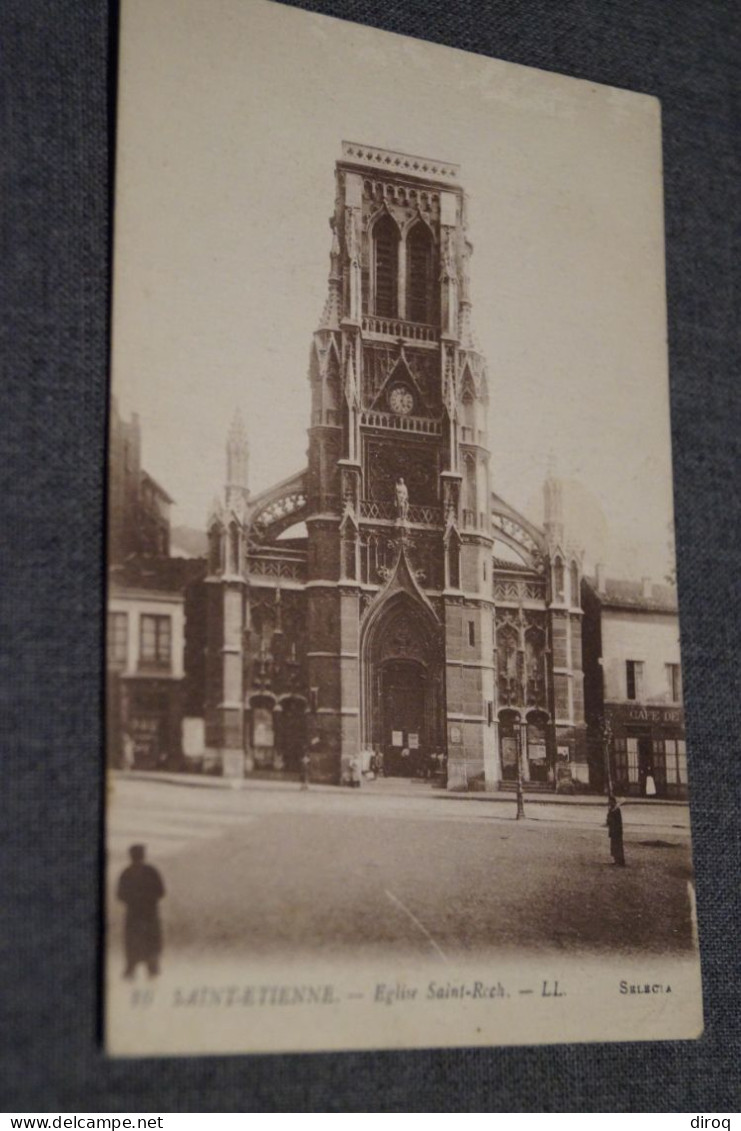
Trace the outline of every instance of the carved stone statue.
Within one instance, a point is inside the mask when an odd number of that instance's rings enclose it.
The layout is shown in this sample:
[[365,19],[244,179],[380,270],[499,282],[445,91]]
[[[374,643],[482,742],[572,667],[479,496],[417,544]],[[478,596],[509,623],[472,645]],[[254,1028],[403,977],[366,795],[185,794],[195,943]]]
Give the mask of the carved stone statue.
[[398,478],[395,486],[397,514],[399,519],[403,522],[407,522],[409,502],[408,489],[402,476]]

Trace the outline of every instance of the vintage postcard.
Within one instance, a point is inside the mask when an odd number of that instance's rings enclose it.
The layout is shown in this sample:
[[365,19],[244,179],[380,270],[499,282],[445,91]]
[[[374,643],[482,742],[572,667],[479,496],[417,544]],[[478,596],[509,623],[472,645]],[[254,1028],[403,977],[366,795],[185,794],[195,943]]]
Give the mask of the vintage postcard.
[[660,108],[655,99],[412,40],[261,0],[123,0],[121,23],[110,444],[107,676],[107,861],[106,1042],[111,1055],[130,1056],[695,1038],[702,1030],[673,535],[663,239]]

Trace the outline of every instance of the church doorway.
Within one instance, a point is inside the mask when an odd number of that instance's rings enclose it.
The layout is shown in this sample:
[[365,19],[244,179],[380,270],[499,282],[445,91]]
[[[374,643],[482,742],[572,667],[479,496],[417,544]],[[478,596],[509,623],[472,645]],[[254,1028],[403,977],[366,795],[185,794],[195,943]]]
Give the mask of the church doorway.
[[431,610],[405,592],[397,592],[391,596],[368,618],[361,641],[361,740],[363,747],[382,753],[384,775],[406,777],[427,776],[431,765],[430,757],[445,751],[445,727],[444,654],[441,647],[439,626]]
[[425,723],[426,675],[423,665],[413,660],[391,660],[384,664],[381,671],[381,696],[384,769],[387,776],[416,776],[423,773],[424,761],[429,751]]
[[292,696],[282,700],[280,713],[277,717],[277,740],[278,752],[284,771],[298,775],[301,768],[301,759],[307,747],[306,702],[301,696]]

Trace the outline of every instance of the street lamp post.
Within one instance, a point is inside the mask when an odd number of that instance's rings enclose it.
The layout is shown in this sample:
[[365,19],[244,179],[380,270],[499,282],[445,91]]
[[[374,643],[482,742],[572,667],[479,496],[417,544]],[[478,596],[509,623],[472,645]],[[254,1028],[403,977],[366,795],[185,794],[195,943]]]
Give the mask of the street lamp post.
[[613,796],[613,787],[611,767],[611,759],[610,755],[611,751],[612,730],[611,719],[604,714],[601,721],[605,781],[606,789],[608,796]]
[[522,733],[520,721],[515,724],[516,728],[516,744],[517,766],[516,791],[516,820],[525,819],[523,787],[522,748]]

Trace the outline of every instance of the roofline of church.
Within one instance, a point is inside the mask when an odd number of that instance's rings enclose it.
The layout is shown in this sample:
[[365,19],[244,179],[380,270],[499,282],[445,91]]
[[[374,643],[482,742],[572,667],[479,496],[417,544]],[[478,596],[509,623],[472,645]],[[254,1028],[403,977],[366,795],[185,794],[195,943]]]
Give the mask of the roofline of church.
[[341,140],[342,154],[341,161],[363,166],[380,171],[385,171],[437,182],[459,188],[458,180],[460,173],[460,166],[456,163],[388,149],[347,140]]
[[271,495],[291,485],[308,474],[308,467],[304,467],[281,480],[265,488],[258,493],[251,496],[249,501],[251,509],[255,509],[261,503],[270,498]]

